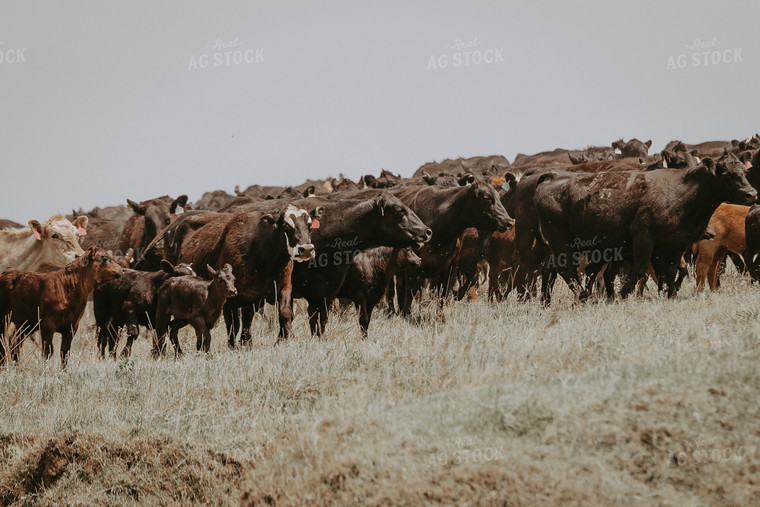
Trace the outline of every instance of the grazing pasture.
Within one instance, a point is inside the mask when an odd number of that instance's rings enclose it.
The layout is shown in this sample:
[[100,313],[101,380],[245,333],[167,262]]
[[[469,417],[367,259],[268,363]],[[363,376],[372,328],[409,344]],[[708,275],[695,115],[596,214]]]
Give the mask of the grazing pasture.
[[[644,297],[611,303],[594,300],[576,305],[567,286],[557,284],[551,308],[516,301],[514,292],[500,303],[487,303],[483,286],[480,301],[459,301],[445,307],[440,320],[435,302],[414,306],[411,321],[377,311],[367,339],[362,339],[354,310],[334,314],[322,338],[311,338],[303,300],[295,303],[294,337],[275,346],[279,326],[270,306],[253,320],[251,349],[229,350],[223,323],[212,331],[211,355],[190,353],[182,359],[150,360],[152,342],[143,335],[134,343],[131,360],[100,360],[89,307],[71,350],[67,370],[41,359],[38,340],[27,339],[18,362],[0,371],[0,503],[86,504],[225,503],[294,505],[351,504],[549,504],[698,504],[751,505],[760,502],[760,442],[758,393],[760,382],[760,289],[729,267],[717,292],[696,293],[692,277],[673,300],[654,293],[651,281]],[[188,328],[179,333],[183,348],[193,351],[194,333]]]

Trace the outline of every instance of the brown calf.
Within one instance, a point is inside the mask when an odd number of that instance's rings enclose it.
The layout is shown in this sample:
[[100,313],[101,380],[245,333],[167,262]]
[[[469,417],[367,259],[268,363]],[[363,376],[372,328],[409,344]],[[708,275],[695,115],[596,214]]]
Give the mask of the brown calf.
[[4,364],[6,357],[4,333],[5,319],[14,324],[20,337],[18,341],[12,344],[8,343],[8,352],[16,362],[25,335],[30,334],[38,325],[41,336],[43,357],[48,360],[53,353],[53,336],[57,331],[62,337],[60,352],[61,358],[61,366],[65,368],[73,336],[76,332],[88,298],[95,288],[108,281],[121,275],[123,269],[113,261],[106,251],[96,247],[90,247],[86,254],[78,258],[59,270],[48,273],[37,273],[9,268],[0,275],[0,365]]
[[728,204],[723,203],[717,208],[710,219],[708,227],[715,235],[713,239],[699,241],[693,247],[696,258],[696,287],[698,292],[704,289],[705,278],[707,278],[710,289],[714,291],[718,288],[718,269],[726,256],[727,252],[732,252],[739,255],[743,254],[746,248],[745,221],[749,208],[748,206]]
[[227,298],[237,296],[237,291],[234,285],[235,278],[230,264],[225,264],[223,268],[217,271],[207,265],[211,280],[205,280],[196,276],[181,276],[168,279],[159,289],[156,316],[156,326],[157,340],[154,347],[154,356],[163,355],[165,336],[170,327],[170,339],[175,348],[176,357],[183,354],[178,341],[178,330],[189,324],[195,329],[197,341],[197,350],[210,351],[210,332],[221,315],[222,308]]

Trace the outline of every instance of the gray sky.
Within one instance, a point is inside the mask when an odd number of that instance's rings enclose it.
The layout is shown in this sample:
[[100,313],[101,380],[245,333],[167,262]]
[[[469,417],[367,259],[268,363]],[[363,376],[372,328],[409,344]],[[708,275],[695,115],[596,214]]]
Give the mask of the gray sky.
[[539,1],[514,3],[499,1],[134,1],[0,1],[0,217],[23,222],[71,210],[184,193],[197,200],[204,191],[260,184],[298,184],[308,177],[375,175],[382,168],[408,175],[426,161],[463,156],[528,153],[561,147],[578,148],[625,138],[653,139],[653,151],[675,138],[690,142],[747,137],[760,130],[760,102],[757,98],[760,3],[731,1]]

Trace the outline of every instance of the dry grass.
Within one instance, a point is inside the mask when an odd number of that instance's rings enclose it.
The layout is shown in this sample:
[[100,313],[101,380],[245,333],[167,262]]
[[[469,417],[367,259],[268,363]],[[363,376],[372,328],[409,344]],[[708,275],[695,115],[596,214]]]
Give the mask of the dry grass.
[[[719,293],[694,294],[691,284],[672,302],[649,293],[642,300],[574,305],[565,288],[559,288],[552,309],[509,301],[499,304],[461,302],[447,308],[445,322],[436,321],[426,309],[418,315],[419,325],[377,314],[366,341],[361,340],[354,312],[331,319],[326,340],[309,339],[303,308],[297,314],[294,341],[274,347],[276,332],[270,318],[257,317],[252,350],[228,351],[220,326],[213,332],[212,355],[152,361],[148,341],[143,337],[134,345],[132,362],[98,361],[93,333],[86,324],[75,339],[68,370],[60,371],[57,360],[44,364],[33,342],[26,341],[20,363],[0,370],[0,502],[112,504],[159,503],[334,504],[582,504],[747,505],[760,502],[759,409],[760,289],[729,273]],[[185,351],[194,349],[194,336],[182,335]]]

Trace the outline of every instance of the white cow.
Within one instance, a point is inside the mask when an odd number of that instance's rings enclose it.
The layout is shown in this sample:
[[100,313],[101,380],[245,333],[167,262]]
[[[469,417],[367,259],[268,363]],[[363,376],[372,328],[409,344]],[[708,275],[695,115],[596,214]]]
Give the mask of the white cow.
[[80,216],[72,223],[61,215],[53,215],[46,224],[41,224],[36,220],[29,220],[29,228],[8,229],[0,230],[0,272],[9,267],[23,270],[43,272],[63,267],[80,255],[84,253],[78,241],[78,236],[85,235],[88,221],[87,216]]

